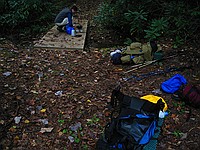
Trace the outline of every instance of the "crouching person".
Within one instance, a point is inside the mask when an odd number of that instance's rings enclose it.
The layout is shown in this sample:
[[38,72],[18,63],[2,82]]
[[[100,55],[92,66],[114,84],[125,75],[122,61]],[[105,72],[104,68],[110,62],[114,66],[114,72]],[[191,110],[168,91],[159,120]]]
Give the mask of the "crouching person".
[[73,22],[72,20],[73,14],[77,12],[78,10],[78,9],[74,4],[71,8],[65,7],[59,12],[55,19],[55,21],[54,21],[57,26],[57,31],[58,29],[61,33],[62,32],[66,31],[66,25],[70,26],[68,27],[73,27]]

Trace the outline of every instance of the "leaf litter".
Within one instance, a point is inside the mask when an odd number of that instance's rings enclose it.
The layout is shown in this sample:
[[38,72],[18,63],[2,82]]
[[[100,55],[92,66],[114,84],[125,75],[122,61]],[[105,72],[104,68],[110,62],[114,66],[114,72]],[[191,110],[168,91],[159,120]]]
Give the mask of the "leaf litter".
[[[107,102],[109,102],[112,90],[120,83],[123,87],[123,92],[129,95],[142,96],[149,94],[157,94],[165,99],[169,107],[170,112],[163,125],[163,131],[158,140],[157,149],[195,149],[199,148],[200,130],[199,126],[200,122],[200,114],[199,110],[182,104],[173,100],[169,94],[164,93],[159,90],[161,83],[177,72],[146,78],[140,81],[129,80],[125,82],[122,78],[135,74],[139,75],[148,73],[154,70],[163,69],[170,66],[190,65],[199,66],[199,58],[195,55],[198,50],[186,49],[185,51],[187,55],[182,56],[169,60],[163,61],[162,65],[158,64],[154,64],[129,73],[124,77],[123,72],[132,68],[129,66],[115,66],[110,62],[109,53],[114,48],[106,48],[102,49],[96,48],[90,48],[90,52],[82,51],[72,51],[53,49],[24,49],[16,48],[11,42],[7,41],[0,46],[0,73],[1,77],[0,84],[1,89],[0,94],[0,98],[1,102],[0,107],[0,140],[1,138],[0,146],[6,149],[60,149],[73,150],[77,149],[92,150],[99,136],[103,131],[104,127],[109,120],[110,111],[107,107]],[[192,84],[199,84],[199,70],[197,66],[192,69],[181,72]],[[99,41],[92,46],[99,44],[101,38],[97,31],[93,31],[89,36],[93,41]],[[171,45],[163,41],[163,46],[166,54],[174,53],[177,51],[170,49]],[[15,117],[21,117],[15,124]],[[89,8],[88,15],[93,15]]]

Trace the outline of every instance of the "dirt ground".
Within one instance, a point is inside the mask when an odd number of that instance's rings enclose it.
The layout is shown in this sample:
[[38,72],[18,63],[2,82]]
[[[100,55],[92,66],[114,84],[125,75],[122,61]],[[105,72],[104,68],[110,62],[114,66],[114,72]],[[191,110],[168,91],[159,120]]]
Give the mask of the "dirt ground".
[[[124,72],[131,69],[131,65],[113,65],[110,61],[110,52],[114,50],[111,46],[121,45],[123,42],[118,34],[113,31],[107,31],[103,32],[93,21],[93,17],[97,12],[98,5],[102,2],[100,0],[92,1],[81,0],[76,3],[82,10],[80,14],[83,18],[89,20],[89,24],[85,51],[71,51],[54,49],[22,48],[18,48],[10,42],[4,40],[0,46],[0,102],[0,149],[27,150],[25,149],[38,150],[93,150],[96,142],[103,131],[104,127],[109,120],[109,111],[106,106],[110,99],[112,90],[120,83],[122,87],[122,91],[126,94],[140,97],[149,94],[157,95],[163,98],[167,102],[169,115],[165,119],[158,141],[157,149],[190,150],[198,150],[200,146],[200,114],[199,109],[184,104],[184,102],[172,99],[171,95],[163,92],[159,90],[161,83],[176,74],[181,74],[186,78],[189,84],[200,85],[199,61],[200,55],[200,51],[187,45],[183,48],[179,49],[171,49],[171,41],[159,41],[163,49],[165,56],[174,56],[169,59],[166,59],[161,62],[150,65],[125,74]],[[123,80],[134,75],[138,76],[172,67],[178,68],[191,66],[192,67],[159,75],[149,76],[137,82],[134,78],[127,81]]]

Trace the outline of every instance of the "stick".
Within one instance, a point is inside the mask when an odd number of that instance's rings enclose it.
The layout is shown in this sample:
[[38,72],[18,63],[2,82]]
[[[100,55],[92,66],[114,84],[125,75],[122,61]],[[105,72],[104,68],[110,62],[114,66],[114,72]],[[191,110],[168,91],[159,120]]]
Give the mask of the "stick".
[[145,63],[136,65],[131,67],[132,68],[134,68],[123,73],[125,74],[133,71],[141,68],[147,66],[156,62],[159,61],[171,58],[176,56],[178,55],[174,55],[164,58],[156,60],[150,61],[146,61]]
[[150,62],[153,62],[151,61],[146,61],[146,62],[138,64],[131,66],[131,68],[135,68],[146,64]]
[[154,60],[152,61],[148,61],[140,65],[135,66],[134,68],[123,73],[125,74],[138,69],[149,65],[157,61],[160,61],[158,60]]

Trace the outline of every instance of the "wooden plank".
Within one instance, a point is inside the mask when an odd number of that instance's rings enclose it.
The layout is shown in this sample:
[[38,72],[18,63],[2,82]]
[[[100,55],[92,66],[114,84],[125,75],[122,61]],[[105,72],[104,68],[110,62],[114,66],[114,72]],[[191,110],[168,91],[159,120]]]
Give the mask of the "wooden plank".
[[51,29],[39,40],[34,42],[34,47],[41,48],[54,48],[59,49],[76,50],[83,50],[84,48],[86,37],[87,30],[88,20],[76,20],[75,22],[74,20],[75,27],[77,23],[83,26],[82,30],[84,31],[76,33],[76,36],[74,37],[64,32],[59,32],[56,28],[58,27],[56,26],[55,26]]

